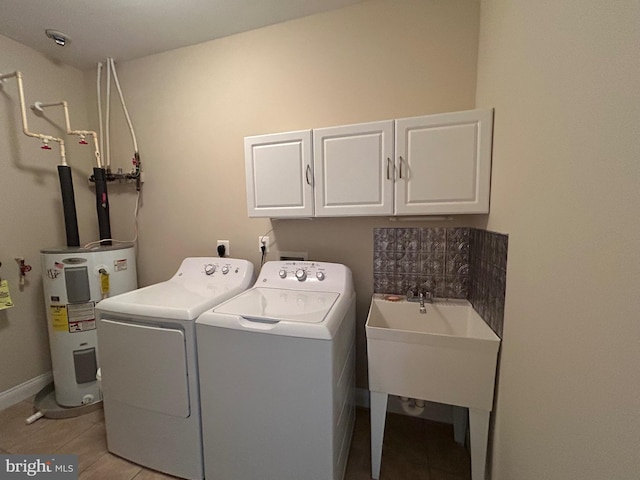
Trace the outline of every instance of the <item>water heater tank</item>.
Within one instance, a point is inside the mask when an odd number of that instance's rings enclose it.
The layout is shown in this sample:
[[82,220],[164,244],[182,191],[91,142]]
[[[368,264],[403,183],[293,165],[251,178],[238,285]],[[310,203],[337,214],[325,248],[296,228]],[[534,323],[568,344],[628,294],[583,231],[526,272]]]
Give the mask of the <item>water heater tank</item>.
[[95,312],[95,304],[104,298],[137,289],[137,277],[134,248],[131,243],[87,249],[78,247],[68,247],[41,250],[44,294],[56,401],[60,406],[71,407],[89,404],[101,400],[99,387],[96,377],[98,366],[97,336]]

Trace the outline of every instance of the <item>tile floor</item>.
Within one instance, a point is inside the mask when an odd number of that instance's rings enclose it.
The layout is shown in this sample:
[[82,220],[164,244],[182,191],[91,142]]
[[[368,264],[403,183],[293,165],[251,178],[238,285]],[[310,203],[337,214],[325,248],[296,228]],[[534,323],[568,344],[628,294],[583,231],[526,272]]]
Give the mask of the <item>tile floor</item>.
[[[79,480],[154,480],[175,478],[136,465],[107,452],[103,411],[101,409],[76,418],[57,420],[43,418],[28,426],[23,422],[32,412],[32,400],[27,400],[0,412],[0,453],[61,453],[78,455]],[[388,414],[384,442],[380,480],[470,480],[470,460],[467,450],[454,443],[452,426],[395,414]],[[370,447],[369,410],[358,408],[356,423],[345,480],[370,480]]]

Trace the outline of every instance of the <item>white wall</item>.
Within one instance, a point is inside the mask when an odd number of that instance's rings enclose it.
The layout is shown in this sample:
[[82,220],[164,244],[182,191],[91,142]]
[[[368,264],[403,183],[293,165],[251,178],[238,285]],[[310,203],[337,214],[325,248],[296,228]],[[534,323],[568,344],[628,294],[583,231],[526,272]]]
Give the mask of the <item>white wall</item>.
[[[41,142],[23,135],[17,84],[14,78],[7,80],[0,89],[0,263],[0,277],[9,281],[11,295],[15,305],[12,309],[0,311],[0,392],[21,384],[50,370],[49,349],[43,296],[39,253],[41,248],[65,246],[66,242],[57,166],[60,162],[58,145],[52,142],[50,151],[41,150]],[[71,125],[76,128],[86,128],[87,120],[82,72],[53,62],[37,52],[0,35],[0,73],[9,73],[18,70],[23,73],[26,103],[31,106],[35,101],[50,102],[65,100],[69,102]],[[64,138],[67,148],[67,158],[73,173],[81,242],[96,240],[97,223],[94,202],[86,182],[93,159],[93,149],[77,145],[78,138],[66,136],[62,109],[52,108],[42,119],[28,109],[29,130]],[[14,257],[24,257],[33,268],[27,275],[26,284],[22,290],[18,287],[18,268]]]
[[640,470],[640,226],[638,211],[640,203],[640,54],[640,3],[636,1],[516,1],[482,0],[478,75],[477,106],[495,106],[492,207],[487,228],[509,233],[506,309],[500,382],[496,414],[493,478],[499,480],[638,479]]
[[[499,480],[637,478],[640,467],[637,447],[640,436],[639,319],[639,187],[639,4],[634,0],[616,2],[580,1],[543,2],[482,0],[477,106],[496,107],[494,145],[492,211],[486,227],[510,234],[505,327],[496,417],[493,478]],[[308,250],[312,258],[342,262],[352,267],[359,297],[358,315],[361,326],[371,290],[371,228],[389,224],[385,219],[330,219],[271,223],[246,218],[242,142],[245,135],[472,108],[474,101],[478,6],[476,1],[373,0],[357,6],[123,64],[119,71],[137,130],[148,183],[144,186],[139,263],[142,285],[169,277],[184,256],[213,254],[217,237],[232,240],[232,254],[258,261],[254,238],[274,226],[274,249]],[[0,313],[0,392],[50,369],[38,257],[39,248],[65,243],[56,174],[57,152],[41,152],[36,141],[20,135],[15,86],[9,82],[0,92],[0,191],[3,207],[0,211],[0,275],[10,280],[16,308]],[[0,36],[0,72],[23,70],[28,102],[65,99],[72,103],[72,122],[83,123],[82,80],[91,95],[95,77],[56,64],[22,45]],[[80,179],[91,167],[82,150],[70,146],[69,158],[73,161],[83,242],[96,237],[93,199]],[[133,194],[125,187],[111,190],[114,235],[129,238],[132,233]],[[121,122],[115,126],[115,166],[129,168],[130,142]],[[23,293],[18,290],[14,256],[24,255],[35,268]],[[31,117],[33,128],[56,133],[54,124]],[[364,384],[362,331],[359,340],[359,384]],[[458,218],[456,224],[473,225],[482,219]]]

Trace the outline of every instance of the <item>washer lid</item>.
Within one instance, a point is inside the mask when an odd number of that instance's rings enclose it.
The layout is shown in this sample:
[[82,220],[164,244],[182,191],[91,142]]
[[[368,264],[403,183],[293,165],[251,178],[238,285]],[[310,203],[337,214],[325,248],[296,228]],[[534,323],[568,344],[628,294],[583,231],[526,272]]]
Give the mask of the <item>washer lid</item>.
[[322,323],[339,297],[339,293],[331,292],[300,291],[296,290],[263,288],[258,287],[246,291],[214,309],[214,313],[237,315],[254,321],[285,321],[305,323]]

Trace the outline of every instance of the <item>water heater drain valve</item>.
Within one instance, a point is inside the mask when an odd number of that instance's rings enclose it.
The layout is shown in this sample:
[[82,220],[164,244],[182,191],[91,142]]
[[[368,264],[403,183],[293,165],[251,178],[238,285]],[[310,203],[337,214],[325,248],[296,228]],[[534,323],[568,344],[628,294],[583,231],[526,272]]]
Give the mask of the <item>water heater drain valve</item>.
[[20,287],[25,285],[25,281],[26,273],[32,270],[31,266],[25,263],[25,259],[21,257],[14,258],[17,262],[19,266],[19,283]]

